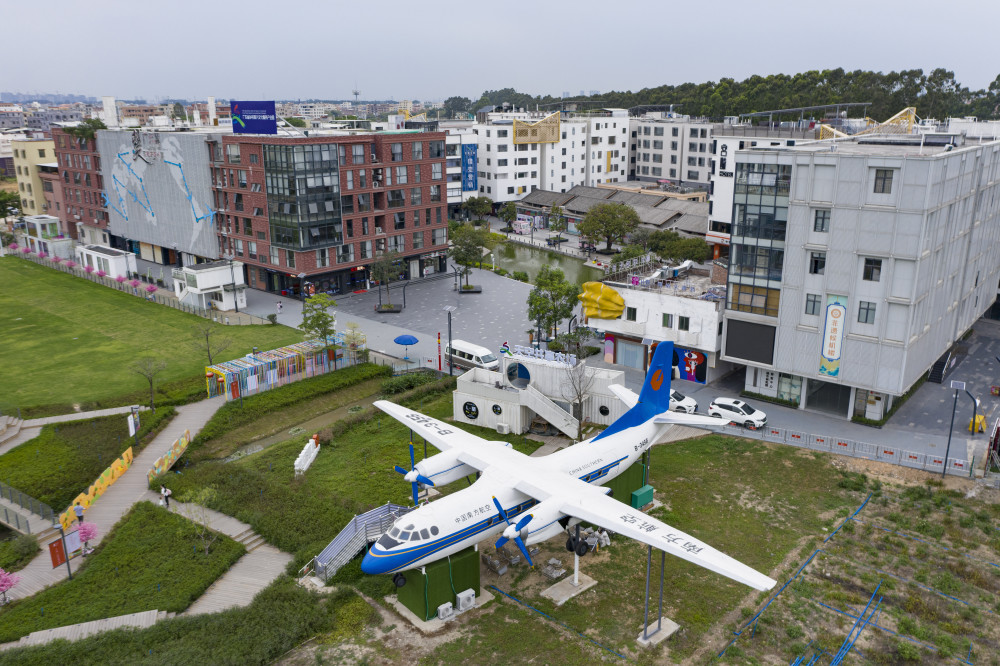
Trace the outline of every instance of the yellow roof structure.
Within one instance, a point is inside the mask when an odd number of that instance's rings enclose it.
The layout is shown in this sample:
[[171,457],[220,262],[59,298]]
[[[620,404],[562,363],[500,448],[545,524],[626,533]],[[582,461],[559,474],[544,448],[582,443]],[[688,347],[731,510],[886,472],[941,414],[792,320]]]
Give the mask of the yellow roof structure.
[[842,138],[850,136],[858,136],[878,134],[888,134],[907,135],[912,133],[914,126],[918,123],[915,107],[907,107],[884,122],[880,123],[871,118],[865,117],[867,128],[853,135],[849,135],[826,124],[820,124],[818,140]]
[[513,140],[514,144],[545,143],[557,143],[560,138],[560,112],[555,112],[534,123],[517,120],[514,120],[514,135]]

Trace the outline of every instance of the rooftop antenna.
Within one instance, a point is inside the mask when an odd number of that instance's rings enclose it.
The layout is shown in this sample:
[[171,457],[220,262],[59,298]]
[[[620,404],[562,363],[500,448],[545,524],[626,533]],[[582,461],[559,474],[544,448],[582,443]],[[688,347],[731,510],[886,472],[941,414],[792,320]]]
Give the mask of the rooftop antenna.
[[355,84],[353,91],[352,89],[352,94],[354,95],[355,99],[355,105],[357,105],[361,92],[358,88],[356,81]]

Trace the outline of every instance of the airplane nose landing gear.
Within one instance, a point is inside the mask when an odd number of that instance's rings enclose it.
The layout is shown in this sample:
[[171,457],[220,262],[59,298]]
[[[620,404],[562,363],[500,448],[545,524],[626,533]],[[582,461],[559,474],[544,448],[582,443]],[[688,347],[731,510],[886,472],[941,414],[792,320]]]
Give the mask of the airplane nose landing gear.
[[392,580],[394,584],[397,588],[403,587],[406,583],[406,577],[401,573],[397,573],[393,575]]

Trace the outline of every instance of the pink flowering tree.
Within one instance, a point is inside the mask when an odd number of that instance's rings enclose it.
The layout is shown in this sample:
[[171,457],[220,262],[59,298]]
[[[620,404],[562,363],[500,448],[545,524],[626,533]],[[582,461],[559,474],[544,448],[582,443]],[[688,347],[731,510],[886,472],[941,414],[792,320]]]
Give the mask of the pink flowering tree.
[[80,539],[83,543],[83,551],[84,557],[88,552],[88,542],[96,538],[98,533],[98,530],[96,524],[91,522],[82,522],[78,529]]
[[151,284],[150,284],[146,286],[145,290],[150,294],[152,294],[158,290],[158,286]]
[[40,251],[37,256],[40,258],[45,258],[49,255],[44,251]]
[[57,256],[53,256],[52,259],[52,261],[58,264],[59,263],[62,261],[61,257]]
[[126,281],[126,277],[122,275],[118,275],[115,279],[118,283],[123,283]]
[[17,243],[15,242],[11,242],[8,246],[10,250],[17,250],[19,247]]
[[6,596],[6,593],[17,585],[20,580],[19,576],[9,573],[2,569],[0,569],[0,604],[6,604],[8,600]]
[[77,266],[76,262],[72,261],[73,260],[69,260],[66,262],[66,266],[72,269],[76,266]]
[[27,246],[23,246],[25,247],[21,247],[21,252],[25,254],[27,254],[31,252],[31,248]]
[[135,288],[136,288],[141,284],[140,280],[137,279],[133,279],[128,283]]
[[103,270],[98,270],[97,273],[98,276],[103,278],[103,277],[107,276],[107,272]]
[[88,274],[94,272],[94,270],[93,266],[89,265],[88,265],[84,267],[84,269]]

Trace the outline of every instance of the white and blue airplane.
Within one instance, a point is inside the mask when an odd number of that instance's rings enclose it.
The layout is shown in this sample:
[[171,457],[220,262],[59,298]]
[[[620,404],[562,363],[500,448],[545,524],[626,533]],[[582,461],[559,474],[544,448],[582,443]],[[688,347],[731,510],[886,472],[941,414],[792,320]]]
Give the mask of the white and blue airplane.
[[[497,548],[513,540],[531,565],[531,559],[526,546],[560,535],[579,522],[589,523],[628,537],[762,591],[773,587],[776,581],[687,534],[608,496],[610,489],[599,487],[627,469],[674,424],[720,426],[719,418],[669,412],[672,342],[658,344],[640,395],[617,385],[613,390],[631,409],[596,437],[543,457],[532,458],[513,449],[509,443],[485,440],[455,427],[385,400],[373,404],[434,445],[441,452],[412,465],[410,470],[395,468],[412,484],[416,504],[417,485],[439,486],[479,472],[479,478],[473,485],[424,505],[403,516],[366,553],[361,566],[367,574],[393,574],[398,587],[407,582],[401,572],[428,564],[497,535]],[[570,537],[567,546],[580,554],[587,553],[587,546]]]

